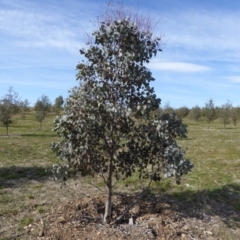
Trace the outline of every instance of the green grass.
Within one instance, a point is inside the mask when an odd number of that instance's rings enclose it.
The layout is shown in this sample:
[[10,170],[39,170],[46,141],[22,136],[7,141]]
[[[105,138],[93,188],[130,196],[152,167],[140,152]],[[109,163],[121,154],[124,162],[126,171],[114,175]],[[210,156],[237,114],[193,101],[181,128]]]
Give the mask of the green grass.
[[[36,218],[36,214],[44,213],[45,207],[39,206],[39,202],[44,205],[44,202],[47,197],[42,195],[47,195],[46,189],[44,193],[40,193],[42,187],[49,179],[50,173],[45,170],[49,169],[56,160],[55,156],[51,151],[50,146],[51,142],[58,140],[56,134],[52,131],[53,125],[54,115],[50,115],[43,123],[43,130],[40,131],[39,124],[35,119],[34,112],[29,112],[24,120],[17,116],[14,119],[13,123],[9,128],[9,137],[4,136],[6,132],[5,128],[0,126],[0,240],[1,238],[1,229],[8,229],[2,233],[7,238],[12,235],[18,234],[18,232],[24,231],[24,226],[29,225]],[[51,196],[51,189],[49,187],[49,199]]]
[[45,209],[43,207],[39,206],[36,208],[36,210],[39,214],[40,212],[40,214],[45,212]]
[[[231,126],[224,129],[219,121],[216,120],[213,124],[211,124],[209,130],[207,123],[201,122],[199,125],[187,119],[184,121],[188,126],[188,139],[178,139],[178,144],[186,150],[186,158],[190,159],[195,166],[189,174],[182,177],[181,185],[176,185],[173,179],[165,179],[159,183],[154,183],[152,186],[154,192],[170,195],[180,200],[204,206],[210,205],[213,209],[216,202],[221,203],[234,209],[239,213],[240,191],[240,126],[235,127]],[[222,214],[218,212],[217,214]]]
[[220,123],[217,121],[210,125],[210,129],[207,129],[207,124],[202,123],[197,125],[189,121],[188,123],[189,127],[188,128],[189,132],[188,139],[179,141],[179,144],[187,150],[187,158],[191,159],[195,166],[192,173],[184,178],[184,181],[191,185],[193,189],[199,190],[208,189],[214,189],[227,184],[239,183],[240,179],[240,126],[223,129]]
[[24,216],[20,221],[19,225],[19,229],[17,230],[21,231],[24,230],[22,229],[32,223],[34,219],[32,217],[28,216]]
[[55,155],[51,151],[50,147],[50,143],[57,140],[56,134],[52,131],[53,125],[53,121],[56,115],[50,115],[43,123],[43,130],[39,130],[39,123],[35,120],[34,116],[34,112],[29,112],[24,120],[17,117],[14,118],[14,124],[9,126],[9,137],[4,136],[5,132],[5,128],[0,126],[0,153],[2,165],[4,162],[4,167],[9,166],[21,164],[25,164],[29,165],[29,161],[35,163],[39,159],[42,164],[44,164],[47,162],[51,162],[51,163],[55,161]]
[[[70,182],[68,188],[61,189],[59,185],[49,180],[50,174],[48,170],[57,159],[51,151],[50,146],[51,142],[60,140],[52,130],[53,126],[54,115],[50,115],[43,123],[43,130],[39,130],[39,124],[35,119],[34,112],[29,112],[24,120],[17,116],[14,120],[14,124],[9,127],[9,137],[5,137],[5,128],[0,126],[0,230],[5,227],[8,230],[4,232],[6,238],[19,232],[23,231],[24,227],[30,224],[42,214],[50,211],[51,207],[66,199],[77,198],[84,188]],[[164,179],[161,183],[152,183],[152,191],[156,193],[164,194],[178,200],[187,202],[192,206],[201,206],[207,211],[229,220],[228,216],[215,211],[214,204],[226,204],[234,209],[238,214],[240,211],[240,125],[236,127],[229,125],[225,130],[218,120],[211,124],[209,130],[206,121],[199,124],[187,119],[183,121],[188,125],[188,139],[178,139],[178,144],[186,150],[186,157],[190,159],[195,166],[190,174],[183,176],[181,185],[176,185],[173,179]],[[139,189],[138,177],[132,176],[117,187],[126,191],[135,191]],[[103,183],[88,178],[85,182],[94,182],[97,187],[103,187]],[[72,171],[73,177],[76,173]]]

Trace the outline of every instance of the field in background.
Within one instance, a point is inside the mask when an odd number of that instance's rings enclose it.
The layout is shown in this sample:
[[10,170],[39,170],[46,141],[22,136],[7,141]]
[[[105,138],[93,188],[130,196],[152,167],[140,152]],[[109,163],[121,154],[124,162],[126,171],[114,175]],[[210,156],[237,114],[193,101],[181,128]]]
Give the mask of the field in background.
[[[50,172],[45,170],[50,168],[57,160],[55,156],[51,151],[50,146],[51,142],[58,141],[56,134],[52,131],[54,115],[48,117],[43,123],[43,130],[39,130],[39,124],[35,119],[33,112],[29,112],[25,120],[16,117],[13,125],[9,127],[9,137],[4,136],[5,132],[4,128],[0,126],[0,239],[25,239],[26,225],[33,224],[38,219],[42,218],[51,211],[52,207],[65,201],[72,198],[78,198],[90,185],[79,188],[79,182],[74,179],[70,179],[68,188],[61,188],[60,184],[49,180]],[[234,229],[238,227],[240,222],[240,124],[235,127],[229,124],[225,130],[222,124],[216,120],[208,130],[208,124],[205,122],[196,123],[185,118],[184,123],[188,124],[188,139],[178,139],[178,144],[186,150],[187,156],[195,165],[191,173],[183,177],[181,186],[176,185],[173,180],[168,179],[158,184],[153,184],[152,189],[153,192],[170,196],[177,200],[189,202],[189,207],[195,206],[199,209],[203,209],[206,214],[217,215],[225,223],[219,233],[220,239],[232,239],[233,233],[227,229]],[[136,177],[129,178],[122,184],[117,185],[118,189],[123,189],[126,191],[139,190]],[[91,178],[83,181],[91,182]],[[91,191],[97,191],[93,186]],[[216,209],[216,206],[222,209]]]

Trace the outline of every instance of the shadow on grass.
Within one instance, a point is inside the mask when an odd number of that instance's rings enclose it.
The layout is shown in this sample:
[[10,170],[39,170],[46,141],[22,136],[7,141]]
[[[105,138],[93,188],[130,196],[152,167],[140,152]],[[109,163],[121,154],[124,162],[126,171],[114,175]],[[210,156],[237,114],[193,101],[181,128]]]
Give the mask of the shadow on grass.
[[[207,190],[195,192],[187,191],[175,194],[175,198],[180,200],[182,197],[182,202],[187,204],[189,210],[187,214],[191,217],[205,218],[205,216],[218,216],[224,221],[227,226],[235,228],[240,226],[240,185],[236,184],[229,184],[219,188],[212,190]],[[177,209],[181,210],[181,206],[180,208]]]
[[[196,218],[207,222],[211,222],[211,216],[219,216],[222,220],[227,226],[235,229],[240,227],[240,184],[229,184],[213,190],[193,191],[189,190],[181,191],[171,194],[165,193],[160,196],[158,201],[169,204],[171,209],[173,209],[184,217]],[[157,195],[153,194],[150,199],[154,199]],[[154,211],[154,206],[152,210]]]
[[56,133],[47,133],[41,132],[43,133],[36,133],[38,134],[34,133],[26,133],[20,135],[23,137],[47,137],[45,136],[50,137],[57,137]]
[[[180,216],[184,218],[198,219],[206,223],[212,223],[212,217],[218,217],[225,223],[228,228],[236,229],[240,228],[240,184],[228,184],[216,189],[210,190],[195,191],[191,190],[186,190],[177,192],[170,194],[166,191],[164,192],[160,191],[158,194],[156,191],[158,189],[154,189],[154,193],[150,192],[140,201],[138,203],[140,211],[136,217],[140,217],[146,214],[161,214],[162,216],[167,212],[175,213],[176,216]],[[123,194],[119,194],[121,200],[120,200],[123,205],[127,202],[132,202],[137,198],[136,194],[130,195]],[[125,221],[128,222],[128,217],[126,217]],[[170,189],[171,185],[168,186]]]
[[0,189],[3,188],[15,188],[19,187],[23,184],[29,182],[27,181],[35,180],[41,182],[48,180],[51,175],[51,172],[46,168],[45,168],[38,166],[27,167],[17,166],[13,166],[9,167],[4,167],[0,168]]

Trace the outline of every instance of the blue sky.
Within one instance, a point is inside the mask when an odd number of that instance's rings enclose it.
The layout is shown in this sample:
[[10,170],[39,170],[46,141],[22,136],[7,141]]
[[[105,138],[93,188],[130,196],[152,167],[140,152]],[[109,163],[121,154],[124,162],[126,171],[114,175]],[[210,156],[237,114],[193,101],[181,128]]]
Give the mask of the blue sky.
[[[172,107],[177,108],[183,106],[192,107],[196,105],[204,106],[206,101],[212,98],[217,106],[224,104],[229,99],[235,107],[240,104],[240,1],[234,0],[147,0],[135,1],[127,0],[123,2],[126,7],[136,8],[139,4],[139,11],[160,21],[156,30],[156,34],[162,37],[162,51],[151,62],[148,66],[151,70],[156,80],[152,85],[155,89],[157,96],[162,99],[162,106],[168,101]],[[69,89],[78,84],[75,78],[77,63],[81,61],[79,49],[85,46],[86,38],[86,32],[90,33],[95,29],[93,23],[103,7],[109,1],[95,0],[0,0],[0,97],[6,94],[10,85],[24,99],[28,99],[33,105],[42,94],[47,95],[52,101],[61,94],[66,99]]]

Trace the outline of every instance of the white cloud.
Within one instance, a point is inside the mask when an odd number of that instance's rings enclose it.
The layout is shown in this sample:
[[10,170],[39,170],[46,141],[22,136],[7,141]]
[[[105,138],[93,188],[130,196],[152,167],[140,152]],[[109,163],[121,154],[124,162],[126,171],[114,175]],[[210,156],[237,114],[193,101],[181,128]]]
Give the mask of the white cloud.
[[225,78],[227,79],[227,80],[231,82],[238,83],[240,83],[240,76],[229,76]]
[[196,64],[183,62],[166,62],[154,61],[148,65],[149,68],[155,70],[161,70],[179,72],[200,72],[212,70],[211,69],[210,67]]
[[[160,27],[164,33],[165,36],[166,48],[170,47],[172,51],[170,53],[172,57],[176,55],[177,58],[187,59],[187,57],[193,59],[199,59],[218,60],[222,61],[229,60],[231,61],[240,59],[240,48],[239,41],[240,37],[239,24],[239,19],[240,11],[207,11],[191,9],[187,9],[186,11],[176,11],[163,13],[163,15]],[[180,57],[178,53],[185,51]]]
[[20,7],[14,4],[12,8],[4,8],[0,9],[0,32],[2,36],[0,39],[4,39],[4,36],[7,37],[9,42],[16,46],[27,48],[52,48],[65,49],[71,52],[76,52],[81,46],[85,39],[85,30],[86,30],[92,27],[87,17],[90,12],[81,13],[81,20],[77,19],[77,14],[73,16],[66,11],[63,15],[60,11],[54,11],[56,7],[52,7],[49,4],[47,9],[38,9],[38,6],[27,4]]

